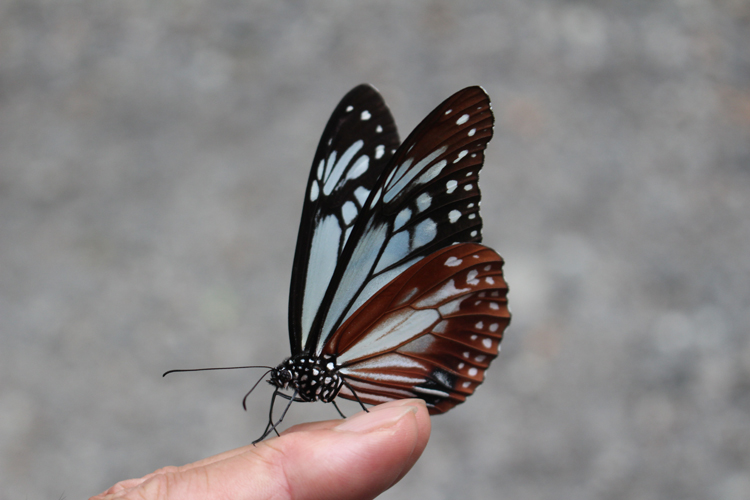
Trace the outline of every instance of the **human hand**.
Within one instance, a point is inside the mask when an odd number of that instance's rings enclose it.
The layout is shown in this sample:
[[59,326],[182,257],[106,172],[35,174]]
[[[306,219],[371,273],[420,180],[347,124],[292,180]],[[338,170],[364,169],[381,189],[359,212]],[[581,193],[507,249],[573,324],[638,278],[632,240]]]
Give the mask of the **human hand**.
[[230,451],[180,467],[165,467],[143,477],[120,482],[91,500],[210,500],[231,498],[241,500],[277,499],[282,500],[361,500],[374,498],[400,480],[410,469],[424,450],[430,434],[430,422],[428,412],[422,400],[411,399],[390,402],[371,408],[369,413],[361,412],[346,419],[302,424],[286,430],[281,436]]

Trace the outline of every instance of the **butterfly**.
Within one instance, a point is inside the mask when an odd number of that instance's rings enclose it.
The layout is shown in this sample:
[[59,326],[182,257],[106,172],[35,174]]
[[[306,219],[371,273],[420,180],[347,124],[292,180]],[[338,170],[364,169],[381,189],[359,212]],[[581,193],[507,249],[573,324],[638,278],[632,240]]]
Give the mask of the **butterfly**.
[[[462,89],[436,107],[401,144],[394,120],[378,90],[363,83],[347,93],[334,110],[320,139],[307,183],[292,272],[289,301],[289,333],[291,356],[269,371],[273,392],[266,429],[256,443],[277,430],[292,402],[331,402],[344,417],[334,400],[339,397],[357,401],[362,406],[406,398],[423,398],[431,414],[445,413],[475,391],[491,361],[497,356],[505,328],[510,322],[502,259],[493,249],[480,245],[482,225],[478,179],[486,147],[493,134],[493,116],[488,95],[478,86]],[[274,421],[274,406],[277,396],[289,401],[280,418]]]
[[379,92],[365,83],[348,92],[331,115],[315,153],[305,195],[292,272],[289,305],[289,335],[292,355],[271,371],[270,382],[275,387],[266,435],[282,421],[273,422],[273,401],[278,394],[292,401],[334,401],[337,396],[372,405],[402,398],[423,398],[432,414],[442,413],[465,400],[480,384],[491,360],[497,355],[503,333],[510,320],[501,256],[481,244],[480,192],[477,179],[484,160],[484,150],[492,136],[494,120],[488,95],[479,87],[468,87],[452,95],[428,115],[400,146],[395,121]]

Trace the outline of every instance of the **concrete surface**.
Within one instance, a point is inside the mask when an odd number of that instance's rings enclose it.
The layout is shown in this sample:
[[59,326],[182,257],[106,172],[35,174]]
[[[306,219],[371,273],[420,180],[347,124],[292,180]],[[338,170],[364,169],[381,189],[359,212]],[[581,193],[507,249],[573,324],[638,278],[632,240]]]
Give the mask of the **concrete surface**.
[[[377,85],[392,108],[403,136],[443,98],[466,85],[483,84],[493,99],[497,125],[482,178],[485,241],[505,256],[514,321],[485,383],[467,403],[436,419],[426,455],[386,499],[750,499],[750,3],[746,0],[465,0],[364,1],[102,0],[4,0],[0,2],[0,499],[83,499],[122,479],[142,475],[167,464],[181,464],[250,442],[263,428],[271,388],[260,387],[244,413],[239,400],[259,374],[230,372],[160,378],[170,368],[279,363],[287,353],[286,318],[287,288],[304,185],[317,141],[330,112],[346,91],[362,81]],[[296,405],[288,422],[335,417],[335,410],[325,405]]]

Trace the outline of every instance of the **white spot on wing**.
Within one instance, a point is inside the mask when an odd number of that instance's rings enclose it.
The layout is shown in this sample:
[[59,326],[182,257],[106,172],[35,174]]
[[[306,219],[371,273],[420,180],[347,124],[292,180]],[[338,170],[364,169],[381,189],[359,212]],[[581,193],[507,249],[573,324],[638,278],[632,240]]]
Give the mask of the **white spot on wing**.
[[397,231],[401,228],[408,222],[411,217],[411,210],[407,207],[400,211],[396,218],[395,218],[393,230]]
[[445,113],[445,115],[447,115],[451,113],[452,111],[452,109],[448,109]]
[[379,159],[383,157],[385,152],[385,146],[383,145],[377,145],[375,149],[375,159]]
[[474,377],[472,376],[476,376],[478,372],[477,368],[473,367],[471,367],[468,371],[468,375]]
[[479,280],[476,279],[478,273],[476,270],[472,269],[472,270],[468,272],[466,279],[467,283],[474,286],[479,284]]
[[347,180],[355,179],[365,173],[369,167],[369,156],[363,155],[357,159],[352,167],[348,172],[346,176]]
[[457,157],[453,162],[453,163],[457,163],[459,161],[468,154],[468,151],[466,150],[462,150],[457,156]]
[[418,184],[424,184],[431,181],[439,175],[444,167],[448,164],[446,160],[442,160],[435,164],[418,179]]
[[353,106],[349,105],[348,107],[347,105],[346,112],[351,112],[353,110]]
[[[480,321],[475,324],[475,328],[480,329],[482,329],[484,326],[482,321]],[[476,335],[472,335],[472,337],[476,337]]]
[[428,193],[424,192],[417,197],[416,202],[419,212],[423,211],[431,206],[432,198]]
[[360,206],[363,206],[366,201],[368,196],[369,196],[370,191],[365,188],[361,186],[357,188],[356,188],[354,192],[354,195],[357,200],[358,201]]
[[450,394],[446,392],[434,389],[430,389],[422,387],[416,386],[412,389],[416,392],[442,397],[446,398],[450,396]]
[[437,226],[433,220],[429,219],[425,219],[416,226],[413,233],[412,242],[412,250],[419,248],[432,241],[437,236]]
[[325,165],[325,160],[323,159],[322,158],[318,166],[317,173],[317,178],[320,180],[324,179],[323,178],[324,169]]
[[383,129],[381,125],[378,125],[376,128],[376,133],[382,133]]
[[464,190],[466,191],[470,191],[473,187],[473,185],[471,184],[467,184],[464,186]]
[[462,262],[462,260],[455,257],[456,256],[451,256],[445,261],[444,265],[448,267],[454,267],[459,266]]
[[361,113],[360,117],[362,121],[366,121],[370,119],[372,115],[371,114],[369,111],[365,110]]
[[419,289],[416,287],[412,289],[399,301],[400,302],[396,305],[402,305],[406,303],[410,300],[418,293]]
[[[358,140],[350,146],[336,163],[329,175],[327,177],[323,189],[324,194],[329,195],[337,185],[344,171],[349,164],[356,153],[363,147],[364,143],[362,140]],[[335,161],[335,152],[331,155]],[[326,170],[328,171],[329,167],[327,166]]]
[[346,225],[349,226],[353,220],[357,217],[358,211],[356,205],[351,201],[346,201],[342,206],[341,210],[343,219]]
[[476,130],[477,129],[473,128],[468,132],[468,136],[471,137],[475,135],[476,131]]
[[457,181],[453,180],[449,180],[446,184],[446,191],[449,195],[450,194],[455,190],[458,184]]
[[461,116],[456,122],[457,125],[462,125],[468,121],[469,119],[469,114],[465,114]]
[[319,193],[319,188],[318,183],[317,181],[313,181],[310,191],[310,200],[314,202],[315,201],[317,200]]
[[494,284],[494,279],[491,277],[489,276],[485,278],[486,283],[492,285],[490,284]]
[[447,303],[439,307],[438,309],[440,313],[443,317],[447,316],[459,310],[461,304],[463,300],[463,296],[462,298],[457,299]]
[[492,340],[489,338],[484,338],[482,342],[483,346],[487,348],[491,348],[492,346]]
[[496,332],[498,329],[499,325],[498,323],[494,323],[490,325],[489,330],[492,332]]
[[461,216],[462,215],[460,211],[456,210],[453,210],[449,212],[448,216],[451,223],[455,223]]
[[442,302],[455,296],[469,291],[471,289],[457,289],[455,285],[455,281],[451,279],[436,291],[432,292],[414,304],[414,307],[421,308],[435,307]]

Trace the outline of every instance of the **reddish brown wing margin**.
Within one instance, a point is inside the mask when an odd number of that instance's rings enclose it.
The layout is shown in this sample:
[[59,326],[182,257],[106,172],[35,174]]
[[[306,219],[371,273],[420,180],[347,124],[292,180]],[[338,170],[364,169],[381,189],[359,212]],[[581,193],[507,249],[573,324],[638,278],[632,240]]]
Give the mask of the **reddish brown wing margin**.
[[354,399],[352,388],[362,402],[376,404],[397,399],[417,397],[425,400],[432,414],[442,413],[465,400],[483,380],[485,370],[497,355],[504,330],[511,320],[507,304],[507,285],[502,274],[503,259],[492,249],[475,243],[464,243],[451,246],[433,253],[413,265],[380,290],[356,311],[332,336],[323,353],[335,355],[347,383],[340,393],[343,398]]

